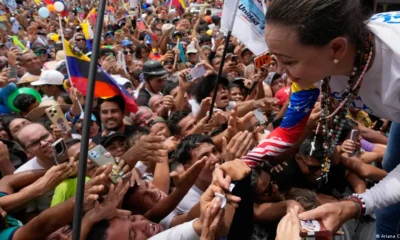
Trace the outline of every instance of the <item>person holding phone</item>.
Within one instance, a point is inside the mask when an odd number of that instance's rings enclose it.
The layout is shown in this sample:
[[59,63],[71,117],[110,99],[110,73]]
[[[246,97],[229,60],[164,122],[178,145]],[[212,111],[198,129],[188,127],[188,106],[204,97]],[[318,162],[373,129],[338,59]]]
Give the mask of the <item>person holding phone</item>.
[[[377,221],[377,235],[385,234],[390,235],[399,233],[398,226],[400,222],[400,186],[400,146],[400,101],[399,97],[400,87],[399,63],[400,55],[400,37],[399,12],[390,12],[372,16],[373,0],[313,0],[307,1],[289,0],[274,0],[270,4],[266,18],[265,38],[271,52],[276,57],[278,73],[286,73],[292,81],[305,88],[317,83],[322,79],[322,89],[323,101],[330,97],[328,91],[332,92],[331,96],[343,102],[348,101],[347,109],[343,104],[341,112],[346,113],[352,99],[346,97],[353,94],[357,97],[353,103],[357,107],[377,116],[394,121],[389,135],[389,141],[383,163],[384,170],[390,172],[387,177],[369,190],[362,194],[338,203],[323,205],[316,209],[299,215],[301,220],[322,219],[327,228],[334,232],[342,224],[348,219],[366,214],[370,214],[375,210]],[[338,122],[346,116],[338,116]]]

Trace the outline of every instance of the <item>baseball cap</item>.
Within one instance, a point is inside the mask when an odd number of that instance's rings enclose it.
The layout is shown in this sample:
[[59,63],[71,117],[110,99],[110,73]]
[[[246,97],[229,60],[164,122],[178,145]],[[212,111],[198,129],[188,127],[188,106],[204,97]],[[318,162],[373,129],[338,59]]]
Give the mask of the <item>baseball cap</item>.
[[126,141],[127,138],[122,133],[116,132],[112,132],[112,133],[108,135],[103,137],[101,141],[101,145],[104,147],[108,147],[113,141],[118,140]]
[[46,50],[47,52],[48,47],[40,43],[36,42],[37,43],[32,44],[31,48],[34,52],[42,50]]
[[[91,114],[91,120],[95,122],[97,121],[97,119],[94,114]],[[82,120],[84,119],[84,112],[82,112],[79,119]]]
[[55,70],[47,70],[43,71],[39,78],[39,80],[31,83],[31,85],[35,86],[50,85],[63,85],[64,75],[61,73]]
[[123,40],[121,41],[122,47],[130,46],[134,44],[130,41],[128,40],[127,40]]
[[198,50],[194,47],[195,46],[191,44],[187,46],[187,54],[194,53],[198,53]]

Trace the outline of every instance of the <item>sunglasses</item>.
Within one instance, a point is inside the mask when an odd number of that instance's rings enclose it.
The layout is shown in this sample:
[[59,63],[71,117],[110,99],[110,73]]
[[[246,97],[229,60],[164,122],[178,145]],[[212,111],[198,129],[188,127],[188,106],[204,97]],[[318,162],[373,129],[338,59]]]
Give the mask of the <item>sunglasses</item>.
[[172,65],[173,63],[173,61],[164,61],[163,64],[163,66],[168,65]]
[[79,42],[80,41],[85,41],[85,39],[83,38],[78,38],[76,39],[74,40]]
[[134,51],[126,50],[124,50],[123,53],[125,55],[129,55],[127,54],[133,55]]
[[45,50],[38,50],[40,51],[35,51],[35,55],[38,56],[42,55],[47,54],[47,51]]

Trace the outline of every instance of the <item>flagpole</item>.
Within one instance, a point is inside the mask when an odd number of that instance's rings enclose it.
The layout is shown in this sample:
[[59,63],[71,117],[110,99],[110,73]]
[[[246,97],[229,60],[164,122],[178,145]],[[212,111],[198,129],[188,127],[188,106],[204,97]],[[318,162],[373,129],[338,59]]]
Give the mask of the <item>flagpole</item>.
[[220,64],[218,73],[217,74],[217,78],[215,84],[211,105],[207,122],[211,119],[216,98],[219,84],[222,76],[222,72],[225,61],[226,53],[227,55],[227,50],[229,45],[229,41],[231,36],[236,16],[236,15],[240,0],[236,0],[234,4],[234,11],[232,12],[232,16],[231,21],[229,25],[227,35],[225,39],[225,41],[223,53]]
[[169,12],[168,13],[172,12],[171,11],[172,5],[172,1],[174,0],[170,0],[169,8]]
[[[72,81],[70,77],[71,76],[70,73],[69,68],[67,62],[66,62],[66,66],[68,75],[68,80],[71,86],[74,90],[74,92],[73,92],[81,111],[82,113],[83,111],[83,109],[79,99],[78,98],[75,91],[77,89],[75,89]],[[62,25],[61,19],[61,15],[58,16],[58,17],[60,28],[61,31],[60,31],[62,42],[63,48],[65,52],[66,47],[64,41],[64,37]],[[64,60],[66,61],[67,61],[68,60]]]
[[86,173],[87,159],[89,140],[89,131],[91,123],[92,105],[93,105],[95,80],[97,73],[97,61],[99,54],[99,50],[100,46],[102,29],[103,25],[103,18],[105,10],[106,0],[100,0],[98,8],[98,16],[96,22],[96,27],[94,39],[93,43],[92,54],[89,68],[88,85],[85,108],[84,111],[84,119],[82,128],[82,132],[81,145],[79,157],[78,180],[77,185],[75,201],[75,205],[73,223],[73,240],[80,240],[82,218],[83,216],[83,211],[84,193]]

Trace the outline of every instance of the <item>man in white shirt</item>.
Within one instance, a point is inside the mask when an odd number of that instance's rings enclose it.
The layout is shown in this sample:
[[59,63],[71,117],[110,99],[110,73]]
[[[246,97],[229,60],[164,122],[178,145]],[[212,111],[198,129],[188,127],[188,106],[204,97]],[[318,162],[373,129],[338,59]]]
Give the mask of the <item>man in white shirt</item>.
[[[34,156],[33,158],[17,169],[14,173],[18,173],[26,171],[45,169],[50,169],[54,164],[53,155],[51,146],[55,141],[54,137],[45,127],[40,124],[36,123],[25,125],[25,126],[21,128],[17,134],[17,139],[23,148]],[[28,206],[27,212],[32,212],[37,210],[41,212],[50,207],[50,203],[53,195],[53,190],[37,199]]]
[[173,212],[172,212],[160,222],[166,229],[186,222],[187,213],[200,201],[200,197],[212,182],[212,173],[214,170],[216,163],[221,163],[221,155],[210,137],[205,135],[194,134],[188,136],[181,141],[175,152],[175,160],[181,164],[186,169],[190,168],[195,162],[199,161],[203,158],[207,158],[207,162],[201,173],[199,175],[195,183]]

